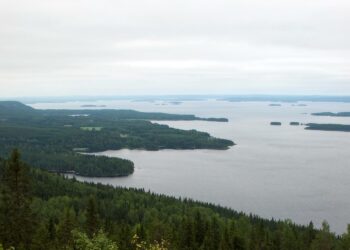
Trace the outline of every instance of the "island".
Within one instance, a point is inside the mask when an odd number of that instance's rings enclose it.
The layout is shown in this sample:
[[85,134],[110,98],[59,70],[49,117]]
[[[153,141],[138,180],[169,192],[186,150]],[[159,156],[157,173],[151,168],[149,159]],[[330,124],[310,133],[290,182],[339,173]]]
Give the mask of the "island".
[[202,118],[191,115],[181,115],[161,113],[147,113],[130,110],[84,110],[84,115],[78,110],[41,110],[35,109],[18,102],[0,102],[0,157],[6,155],[14,148],[19,148],[23,152],[23,159],[33,166],[55,172],[63,173],[68,172],[83,176],[104,177],[126,176],[132,174],[134,170],[134,166],[132,162],[124,159],[95,156],[87,153],[99,152],[108,150],[131,149],[157,150],[164,149],[209,149],[224,150],[234,145],[232,141],[213,137],[207,133],[194,130],[183,130],[172,128],[166,125],[162,125],[150,122],[161,120],[193,120],[216,121],[223,122],[226,118]]
[[308,130],[313,130],[330,131],[335,131],[346,132],[350,132],[350,125],[338,124],[325,124],[311,123],[307,123],[305,129]]
[[350,96],[332,96],[312,95],[232,95],[230,96],[220,97],[217,99],[221,100],[233,102],[273,102],[275,103],[280,102],[287,103],[310,102],[344,102],[349,103],[350,101]]
[[99,105],[88,104],[84,105],[81,105],[81,107],[86,108],[99,108],[106,107],[106,105]]
[[274,107],[279,107],[283,105],[280,104],[276,104],[272,103],[274,104],[269,104],[269,106]]
[[270,125],[275,126],[280,126],[283,124],[280,122],[271,122]]
[[183,103],[184,102],[178,101],[173,101],[169,102],[169,104],[174,105],[179,105]]
[[290,122],[290,125],[293,126],[299,126],[301,124],[298,122]]
[[338,117],[350,117],[350,112],[340,112],[336,113],[330,112],[321,112],[319,113],[312,113],[312,115],[317,116],[323,116]]

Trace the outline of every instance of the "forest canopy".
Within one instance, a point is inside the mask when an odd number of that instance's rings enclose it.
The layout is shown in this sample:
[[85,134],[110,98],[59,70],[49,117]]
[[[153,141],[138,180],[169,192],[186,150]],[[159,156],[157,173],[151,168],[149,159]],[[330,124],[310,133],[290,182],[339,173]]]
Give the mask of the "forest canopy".
[[33,166],[57,172],[73,172],[79,175],[101,177],[125,176],[133,173],[133,162],[117,158],[98,157],[93,155],[80,154],[127,148],[132,149],[158,150],[163,149],[227,149],[234,144],[232,141],[213,137],[207,133],[194,130],[182,130],[154,123],[148,120],[217,120],[213,118],[199,118],[192,115],[178,115],[159,113],[146,113],[130,110],[37,110],[18,102],[0,102],[0,156],[5,156],[14,148],[20,149],[23,153],[23,159]]
[[2,245],[6,250],[13,246],[17,249],[36,250],[77,249],[162,250],[204,249],[215,250],[245,250],[256,249],[307,250],[332,249],[347,250],[350,246],[350,227],[347,233],[337,236],[331,232],[328,223],[324,222],[321,229],[314,228],[313,223],[305,226],[295,224],[289,220],[284,221],[268,220],[252,215],[248,215],[226,208],[207,203],[198,202],[187,199],[180,199],[129,188],[114,187],[97,184],[80,183],[74,179],[67,179],[59,175],[32,168],[22,161],[19,153],[16,149],[9,157],[0,161],[0,250]]

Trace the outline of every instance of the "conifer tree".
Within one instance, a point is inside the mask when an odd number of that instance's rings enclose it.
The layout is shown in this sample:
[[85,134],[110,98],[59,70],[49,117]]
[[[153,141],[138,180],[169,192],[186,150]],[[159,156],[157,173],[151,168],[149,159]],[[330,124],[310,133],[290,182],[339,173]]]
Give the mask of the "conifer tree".
[[73,240],[72,231],[75,227],[75,215],[73,210],[71,209],[66,209],[64,213],[64,217],[63,218],[60,222],[58,226],[57,233],[57,238],[59,249],[70,249],[73,245]]
[[92,238],[94,234],[98,231],[99,227],[98,222],[98,218],[96,200],[92,197],[90,197],[88,201],[88,204],[86,212],[86,229],[88,237]]
[[14,149],[10,157],[5,163],[5,164],[2,182],[3,182],[1,203],[1,223],[0,228],[1,234],[0,236],[5,248],[14,247],[17,249],[28,249],[31,241],[33,229],[33,223],[34,221],[32,212],[30,206],[31,201],[30,186],[30,180],[27,167],[25,165],[21,160],[19,151]]
[[312,243],[311,248],[313,250],[330,250],[334,249],[334,243],[335,239],[334,235],[330,232],[330,228],[328,223],[325,220],[322,224],[322,229],[317,233],[316,237]]

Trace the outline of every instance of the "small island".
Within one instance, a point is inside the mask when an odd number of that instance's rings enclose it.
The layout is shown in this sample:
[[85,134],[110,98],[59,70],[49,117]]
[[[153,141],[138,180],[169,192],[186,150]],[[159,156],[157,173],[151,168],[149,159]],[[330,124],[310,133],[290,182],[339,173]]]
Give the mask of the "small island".
[[298,122],[290,122],[290,125],[293,126],[299,126],[301,124]]
[[273,126],[280,126],[283,124],[280,122],[271,122],[270,125]]
[[276,103],[271,103],[273,104],[269,104],[269,106],[274,107],[279,107],[283,105]]
[[317,116],[322,116],[337,117],[350,117],[350,112],[340,112],[336,113],[330,112],[320,112],[318,113],[312,113],[312,115]]
[[102,108],[107,106],[105,105],[97,105],[88,104],[84,105],[81,105],[81,107],[86,108]]
[[169,104],[174,105],[179,105],[183,103],[180,101],[172,101],[170,102],[169,103]]
[[309,105],[301,103],[299,104],[292,104],[292,106],[301,107],[305,107]]
[[325,124],[311,123],[307,123],[305,129],[308,130],[313,130],[330,131],[348,132],[350,132],[350,125],[338,124]]

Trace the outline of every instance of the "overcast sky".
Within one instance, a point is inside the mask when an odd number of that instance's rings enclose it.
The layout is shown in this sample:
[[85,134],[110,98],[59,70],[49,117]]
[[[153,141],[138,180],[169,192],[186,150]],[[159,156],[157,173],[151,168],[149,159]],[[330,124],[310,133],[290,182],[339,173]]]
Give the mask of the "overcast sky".
[[0,96],[115,95],[164,94],[342,94],[350,94],[350,0],[197,0],[66,0],[0,0]]

